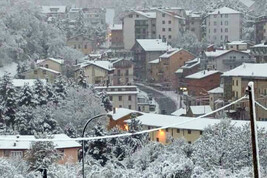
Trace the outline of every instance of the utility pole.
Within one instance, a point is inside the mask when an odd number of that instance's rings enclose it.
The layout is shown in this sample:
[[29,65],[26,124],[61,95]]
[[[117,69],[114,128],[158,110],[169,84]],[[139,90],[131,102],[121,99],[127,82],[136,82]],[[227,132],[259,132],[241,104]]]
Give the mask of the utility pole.
[[258,147],[257,131],[256,120],[255,102],[255,101],[254,82],[249,82],[248,85],[247,91],[249,95],[250,114],[250,115],[251,133],[253,158],[254,176],[254,178],[260,178],[260,169]]

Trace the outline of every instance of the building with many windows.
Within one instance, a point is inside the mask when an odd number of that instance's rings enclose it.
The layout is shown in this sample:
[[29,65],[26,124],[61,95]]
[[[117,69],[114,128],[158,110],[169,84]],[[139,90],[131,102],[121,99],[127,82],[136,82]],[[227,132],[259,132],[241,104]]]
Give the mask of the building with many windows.
[[225,43],[229,41],[238,41],[241,39],[242,29],[242,15],[240,12],[227,7],[223,7],[221,8],[216,10],[208,14],[206,18],[206,38],[208,42],[217,44],[221,44]]

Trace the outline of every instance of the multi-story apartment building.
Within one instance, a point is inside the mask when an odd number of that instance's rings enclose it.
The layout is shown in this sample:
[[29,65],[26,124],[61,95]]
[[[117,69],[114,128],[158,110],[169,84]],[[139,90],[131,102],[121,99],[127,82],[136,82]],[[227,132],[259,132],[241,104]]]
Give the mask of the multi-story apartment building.
[[111,101],[114,108],[126,108],[130,109],[137,110],[137,98],[138,90],[136,86],[107,86],[109,87],[103,86],[105,87],[95,87],[96,90],[100,92],[106,92],[106,93],[109,97],[110,101]]
[[122,24],[114,24],[108,28],[110,28],[110,36],[111,48],[114,49],[122,49],[123,47],[123,35]]
[[129,50],[134,46],[136,39],[155,39],[156,37],[156,13],[154,12],[153,12],[132,11],[125,16],[124,16],[122,21],[123,29],[123,36],[124,48],[128,50]]
[[128,85],[133,84],[134,79],[133,81],[134,76],[133,72],[134,68],[134,65],[132,61],[131,61],[123,58],[119,59],[114,62],[113,63],[114,70],[113,79],[113,85]]
[[[244,63],[244,64],[234,69],[224,73],[222,77],[224,84],[224,101],[226,102],[233,101],[245,95],[247,86],[250,81],[254,81],[254,88],[256,101],[266,107],[267,105],[267,63],[258,64]],[[236,105],[234,108],[236,111],[232,117],[236,119],[249,119],[249,114],[246,108],[250,107],[248,101],[245,101]],[[267,121],[267,111],[264,110],[257,105],[256,106],[256,112],[257,120]]]
[[185,29],[186,31],[190,31],[195,34],[198,40],[201,41],[202,39],[202,20],[203,22],[201,14],[192,12],[193,11],[186,11],[187,15],[186,16]]
[[75,49],[79,50],[80,51],[84,54],[86,55],[91,53],[93,49],[93,40],[89,39],[90,38],[82,34],[80,35],[74,36],[67,39],[67,45],[72,48]]
[[164,42],[160,39],[138,39],[135,44],[131,50],[132,50],[134,56],[134,60],[133,62],[135,63],[134,70],[134,74],[138,79],[143,80],[147,79],[149,74],[149,67],[148,63],[153,60],[157,59],[157,58],[168,50],[168,48],[170,48],[172,47],[168,46],[166,42]]
[[156,37],[165,41],[169,43],[172,43],[173,41],[178,39],[179,33],[183,33],[184,31],[185,22],[185,18],[180,16],[176,13],[163,9],[157,9],[156,12]]
[[256,35],[255,33],[256,37],[256,43],[260,43],[265,42],[267,41],[267,15],[259,17],[258,17],[255,22],[255,29]]
[[88,26],[93,25],[100,25],[98,24],[104,25],[106,22],[105,16],[106,12],[107,11],[103,8],[82,8],[84,22],[86,23],[84,24]]
[[252,63],[255,61],[250,55],[247,51],[226,50],[216,50],[218,51],[206,52],[204,53],[204,57],[206,64],[206,68],[214,70],[219,70],[220,72],[224,72],[232,69],[242,64],[243,63],[248,62]]
[[101,61],[95,60],[97,61],[87,61],[83,63],[77,65],[77,67],[75,70],[75,79],[77,80],[81,74],[81,70],[82,70],[86,79],[87,83],[91,84],[100,85],[108,85],[112,83],[114,69],[112,63],[108,61]]
[[45,20],[47,21],[51,21],[56,20],[65,19],[67,16],[67,12],[69,8],[66,6],[42,6],[41,9],[42,14],[44,14],[46,18]]
[[154,60],[150,62],[149,61],[150,66],[149,73],[148,77],[149,76],[148,80],[155,83],[159,83],[164,84],[166,88],[175,89],[176,89],[177,83],[177,77],[175,73],[177,69],[184,65],[185,63],[186,62],[194,58],[194,55],[187,51],[183,49],[179,49],[173,48],[175,49],[170,49],[165,53],[160,56],[159,59]]
[[267,42],[264,43],[255,45],[251,48],[251,55],[255,58],[257,63],[267,63]]
[[226,7],[222,7],[222,8],[216,10],[208,14],[206,18],[206,38],[208,42],[217,44],[221,44],[225,43],[229,41],[238,41],[241,39],[242,29],[242,14],[239,12],[230,8]]

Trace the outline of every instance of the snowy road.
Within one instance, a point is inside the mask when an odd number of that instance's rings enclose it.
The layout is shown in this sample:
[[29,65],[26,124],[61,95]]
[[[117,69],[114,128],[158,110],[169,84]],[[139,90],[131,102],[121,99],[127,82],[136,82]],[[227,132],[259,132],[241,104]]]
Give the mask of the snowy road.
[[169,97],[168,97],[160,92],[156,91],[157,90],[152,89],[149,87],[143,86],[145,85],[136,84],[140,89],[141,90],[149,94],[150,92],[152,95],[152,96],[156,101],[159,105],[159,110],[160,108],[161,113],[165,111],[165,114],[170,114],[178,109],[175,102]]

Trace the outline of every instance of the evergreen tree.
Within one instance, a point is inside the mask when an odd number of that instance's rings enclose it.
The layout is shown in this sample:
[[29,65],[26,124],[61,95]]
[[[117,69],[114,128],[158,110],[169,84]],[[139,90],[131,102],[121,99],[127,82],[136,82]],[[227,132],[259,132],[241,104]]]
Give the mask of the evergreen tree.
[[26,85],[24,85],[19,94],[21,94],[18,97],[18,105],[21,106],[30,106],[35,107],[37,103],[35,97],[34,99],[34,95],[31,89],[27,83]]
[[3,74],[5,75],[0,79],[0,96],[2,101],[5,100],[6,100],[7,90],[8,90],[8,86],[12,86],[12,83],[10,75],[7,73]]
[[112,105],[111,101],[109,99],[108,94],[107,96],[106,92],[102,92],[101,95],[103,105],[106,111],[107,112],[112,111],[113,106]]
[[62,77],[63,76],[59,76],[56,80],[54,84],[54,88],[56,101],[58,103],[60,99],[65,99],[66,97],[66,83]]
[[88,87],[87,86],[87,83],[85,77],[84,72],[81,68],[80,73],[80,74],[78,78],[78,85],[84,88]]
[[6,89],[5,99],[4,103],[4,115],[5,119],[4,119],[7,125],[8,126],[12,126],[13,129],[14,125],[16,110],[17,105],[16,98],[16,93],[14,87],[12,85],[8,85]]
[[46,90],[45,89],[43,82],[39,79],[37,79],[34,84],[34,94],[38,105],[43,105],[47,104]]
[[[106,139],[97,139],[99,140],[94,140],[89,144],[88,153],[90,155],[96,160],[103,166],[105,165],[108,159],[107,152],[107,143]],[[102,126],[98,124],[94,127],[93,132],[95,137],[102,136],[106,135],[106,134]]]
[[46,93],[46,99],[48,102],[51,101],[55,101],[55,93],[52,87],[48,82],[45,87]]

